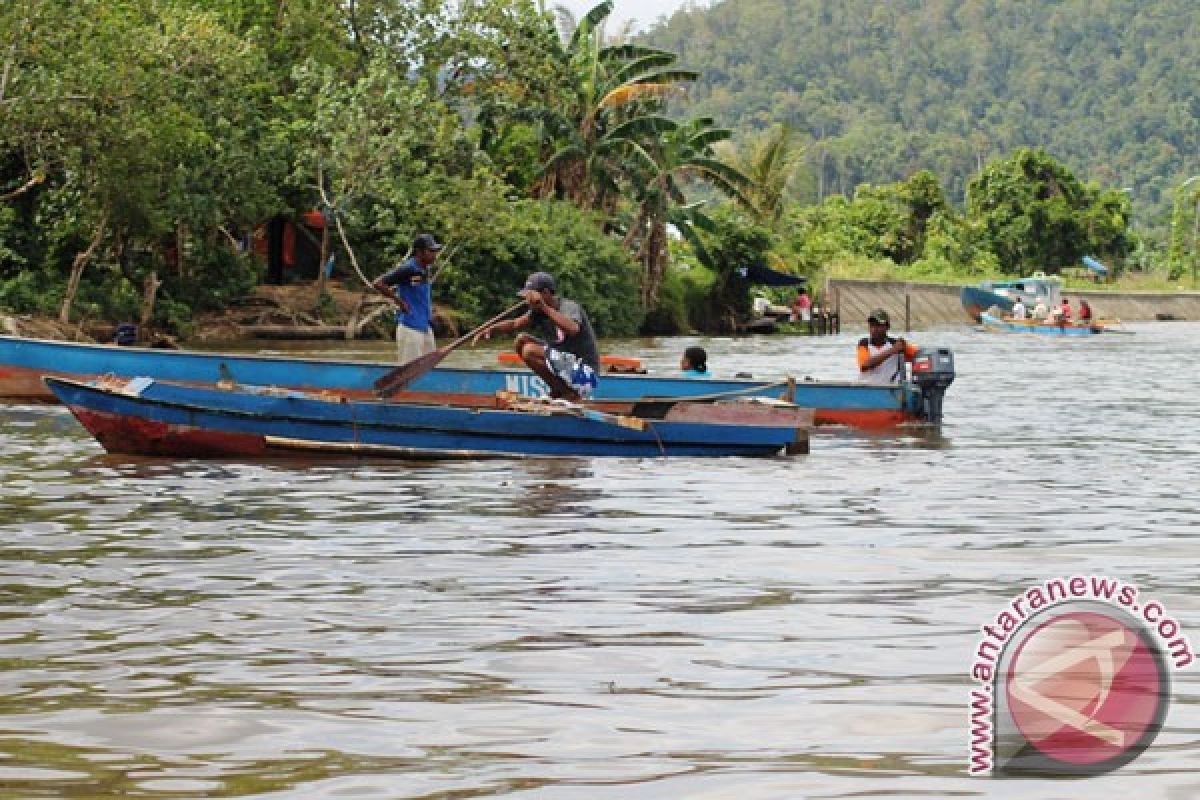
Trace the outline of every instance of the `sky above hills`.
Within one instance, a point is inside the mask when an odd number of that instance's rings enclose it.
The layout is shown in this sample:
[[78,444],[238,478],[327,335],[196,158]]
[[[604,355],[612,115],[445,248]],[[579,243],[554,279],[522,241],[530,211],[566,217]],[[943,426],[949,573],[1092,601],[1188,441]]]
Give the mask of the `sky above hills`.
[[[634,21],[636,30],[644,30],[654,23],[661,16],[667,16],[685,5],[706,6],[710,4],[710,0],[615,0],[614,7],[610,20],[618,24],[626,20]],[[595,6],[598,0],[547,0],[546,5],[548,9],[558,5],[564,6],[577,16],[581,16]]]

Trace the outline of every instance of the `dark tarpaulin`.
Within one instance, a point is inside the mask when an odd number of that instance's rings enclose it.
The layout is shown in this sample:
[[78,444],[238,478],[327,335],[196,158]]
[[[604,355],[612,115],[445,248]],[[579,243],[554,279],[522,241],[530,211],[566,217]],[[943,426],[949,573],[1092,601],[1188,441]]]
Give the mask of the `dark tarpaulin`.
[[804,285],[807,281],[806,277],[782,273],[760,264],[755,263],[747,267],[739,267],[737,272],[749,282],[756,285],[773,286],[791,286]]

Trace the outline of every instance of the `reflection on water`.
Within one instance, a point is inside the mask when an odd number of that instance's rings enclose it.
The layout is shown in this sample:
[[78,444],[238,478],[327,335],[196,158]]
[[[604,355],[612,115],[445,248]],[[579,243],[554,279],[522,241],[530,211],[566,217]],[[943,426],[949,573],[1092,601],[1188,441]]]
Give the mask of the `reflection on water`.
[[[1191,535],[1199,516],[1191,496],[1200,467],[1199,409],[1186,368],[1196,325],[1144,325],[1136,335],[1067,343],[946,329],[915,338],[954,349],[960,377],[947,394],[944,430],[868,436],[837,430],[814,435],[810,456],[775,460],[550,459],[449,462],[180,462],[106,457],[60,408],[0,409],[0,635],[3,670],[0,795],[16,797],[333,797],[726,798],[998,796],[1077,797],[1077,784],[984,782],[965,778],[967,672],[977,630],[1015,592],[1045,577],[1075,573],[1116,574],[1163,598],[1187,629],[1200,630]],[[1097,796],[1188,797],[1197,793],[1197,683],[1181,673],[1166,728],[1150,752],[1118,773],[1086,784]],[[704,340],[715,371],[844,379],[852,372],[854,333],[837,337]],[[612,351],[642,354],[653,369],[670,370],[690,340],[616,343]]]

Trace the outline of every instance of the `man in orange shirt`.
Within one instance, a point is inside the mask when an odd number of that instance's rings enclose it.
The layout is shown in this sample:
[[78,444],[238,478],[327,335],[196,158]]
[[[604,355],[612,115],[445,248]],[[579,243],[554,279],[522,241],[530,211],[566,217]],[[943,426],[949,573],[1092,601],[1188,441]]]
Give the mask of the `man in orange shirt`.
[[903,339],[888,336],[890,321],[887,312],[882,309],[875,309],[868,317],[869,336],[860,340],[857,350],[857,357],[860,373],[860,381],[875,384],[889,384],[903,381],[906,377],[905,362],[913,360],[919,348]]

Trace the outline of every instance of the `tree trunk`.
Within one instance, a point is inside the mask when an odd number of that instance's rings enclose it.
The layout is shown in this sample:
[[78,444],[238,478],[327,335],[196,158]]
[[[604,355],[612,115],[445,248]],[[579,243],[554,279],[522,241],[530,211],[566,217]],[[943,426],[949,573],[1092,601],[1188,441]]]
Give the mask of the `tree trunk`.
[[186,237],[187,239],[187,229],[183,221],[177,222],[175,236],[176,240],[175,244],[177,265],[177,274],[181,280],[186,278],[185,260],[184,256]]
[[650,229],[644,242],[641,254],[645,268],[645,276],[643,290],[643,308],[648,311],[657,306],[659,290],[665,273],[666,259],[666,229],[664,220],[656,219],[650,223]]
[[158,277],[156,271],[151,271],[144,280],[144,287],[143,298],[139,320],[139,338],[144,337],[146,331],[152,320],[156,299],[157,292],[163,283]]
[[646,217],[646,207],[644,203],[639,206],[638,212],[634,220],[630,226],[623,240],[622,245],[629,250],[638,239]]
[[318,273],[316,297],[315,304],[318,306],[325,291],[328,278],[326,269],[327,261],[329,258],[329,247],[330,241],[328,224],[326,223],[322,228],[322,233],[320,243],[320,253],[318,267]]
[[355,305],[350,314],[345,327],[344,338],[347,340],[354,340],[358,334],[357,325],[360,313],[368,294],[364,291]]
[[77,254],[73,261],[67,287],[60,310],[59,319],[61,324],[68,324],[70,320],[70,311],[77,293],[82,274],[87,264],[93,257],[103,238],[107,223],[107,213],[105,213],[96,227],[92,240],[86,250]]

